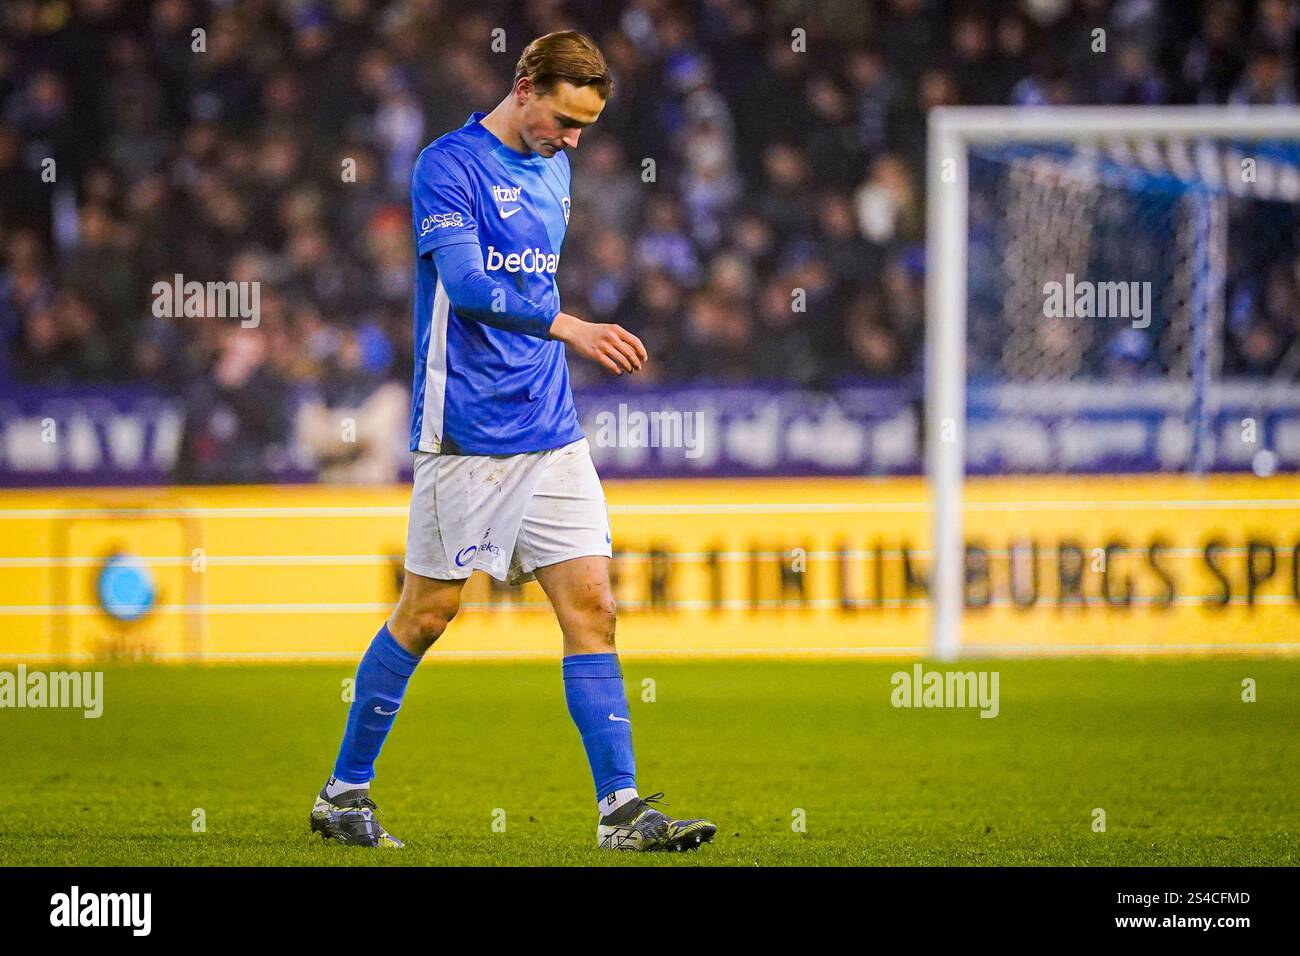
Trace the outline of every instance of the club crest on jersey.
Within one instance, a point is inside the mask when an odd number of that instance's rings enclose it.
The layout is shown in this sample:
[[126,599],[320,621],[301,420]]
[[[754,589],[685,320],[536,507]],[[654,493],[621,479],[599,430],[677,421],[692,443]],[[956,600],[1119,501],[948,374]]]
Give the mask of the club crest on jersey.
[[570,197],[566,196],[561,200],[564,220],[566,225],[568,225],[570,217]]

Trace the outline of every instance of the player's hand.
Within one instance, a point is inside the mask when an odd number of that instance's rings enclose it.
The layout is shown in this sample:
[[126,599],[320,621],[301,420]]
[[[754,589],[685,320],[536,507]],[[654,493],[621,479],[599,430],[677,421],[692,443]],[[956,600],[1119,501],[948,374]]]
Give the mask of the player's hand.
[[616,324],[590,323],[561,311],[554,319],[550,329],[550,337],[564,342],[582,356],[603,365],[609,371],[618,375],[638,371],[648,359],[648,353],[639,338]]

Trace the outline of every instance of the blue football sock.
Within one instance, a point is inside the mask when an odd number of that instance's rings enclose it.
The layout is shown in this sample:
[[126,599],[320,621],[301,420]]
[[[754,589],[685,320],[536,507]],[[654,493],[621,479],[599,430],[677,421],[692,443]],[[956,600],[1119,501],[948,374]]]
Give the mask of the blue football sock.
[[354,696],[349,712],[342,743],[334,770],[334,776],[340,780],[352,783],[366,783],[374,777],[374,763],[391,728],[405,692],[408,681],[420,659],[398,643],[385,624],[381,627],[362,658],[356,673]]
[[562,663],[566,699],[570,714],[581,735],[592,772],[598,802],[621,789],[635,788],[635,764],[633,755],[630,714],[617,653],[565,656]]

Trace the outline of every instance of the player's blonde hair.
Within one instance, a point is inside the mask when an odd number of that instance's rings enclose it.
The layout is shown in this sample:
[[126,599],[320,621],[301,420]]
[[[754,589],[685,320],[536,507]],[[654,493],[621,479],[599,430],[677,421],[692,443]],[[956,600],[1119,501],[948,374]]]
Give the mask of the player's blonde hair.
[[529,78],[539,95],[547,93],[560,81],[566,81],[576,86],[593,86],[603,99],[608,100],[613,91],[613,80],[604,57],[595,43],[587,36],[576,31],[557,31],[537,38],[526,47],[517,63],[514,82],[525,76]]

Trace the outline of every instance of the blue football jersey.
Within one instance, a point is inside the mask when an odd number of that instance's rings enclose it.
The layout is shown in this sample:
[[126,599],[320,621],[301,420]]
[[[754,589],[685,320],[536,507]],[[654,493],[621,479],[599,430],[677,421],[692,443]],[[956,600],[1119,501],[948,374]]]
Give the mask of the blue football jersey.
[[561,342],[498,328],[456,314],[438,274],[432,251],[447,244],[477,242],[489,277],[546,310],[559,311],[556,271],[569,216],[571,168],[563,150],[551,159],[512,151],[480,123],[485,114],[476,111],[462,127],[441,137],[422,150],[413,168],[411,183],[413,232],[417,251],[414,326],[415,363],[410,448],[445,454],[506,455],[558,448],[582,437],[572,398],[564,346]]

